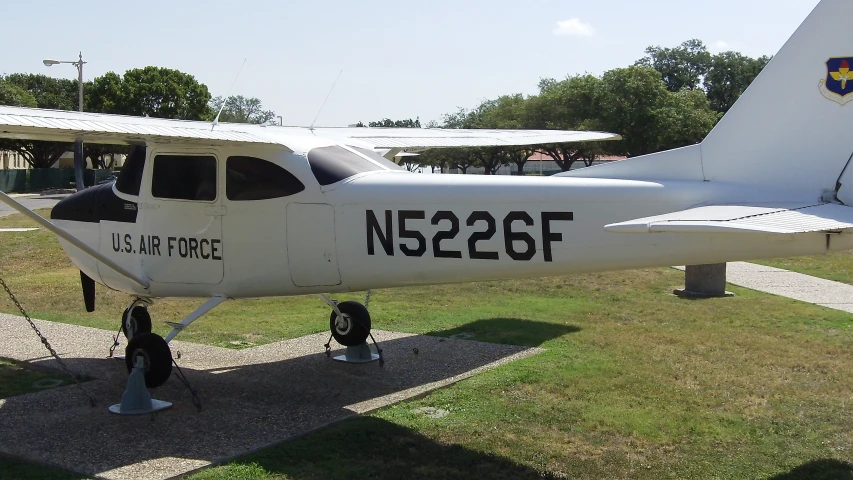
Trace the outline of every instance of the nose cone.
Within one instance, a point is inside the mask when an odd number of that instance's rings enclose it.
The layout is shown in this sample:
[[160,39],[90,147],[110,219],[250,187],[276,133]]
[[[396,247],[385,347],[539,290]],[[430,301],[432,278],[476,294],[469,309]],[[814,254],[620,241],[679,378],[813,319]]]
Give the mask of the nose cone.
[[51,213],[51,219],[76,221],[80,222],[97,223],[104,220],[128,223],[135,223],[137,216],[137,204],[120,199],[112,190],[113,183],[108,183],[89,188],[75,193],[64,199],[55,205]]
[[103,185],[97,187],[85,189],[69,196],[62,200],[54,206],[51,212],[51,219],[76,221],[83,222],[98,223],[96,208],[96,200]]

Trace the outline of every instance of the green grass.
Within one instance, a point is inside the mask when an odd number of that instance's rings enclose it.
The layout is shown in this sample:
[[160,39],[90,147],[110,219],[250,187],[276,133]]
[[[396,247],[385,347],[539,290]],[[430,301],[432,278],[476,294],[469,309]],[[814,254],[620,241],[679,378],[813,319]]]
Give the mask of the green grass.
[[753,263],[771,266],[814,276],[853,285],[853,251],[845,251],[843,252],[833,252],[826,255],[805,257],[796,257],[767,260],[760,260]]
[[73,379],[65,374],[52,369],[40,368],[21,362],[8,359],[0,358],[0,399],[8,398],[13,396],[36,392],[48,389],[55,388],[73,383]]
[[[546,352],[467,379],[450,387],[339,424],[190,477],[195,479],[460,478],[632,478],[721,478],[853,478],[853,417],[850,413],[853,380],[853,321],[845,313],[731,286],[737,297],[697,301],[683,300],[668,294],[683,283],[683,274],[670,268],[540,279],[382,290],[374,292],[370,306],[375,328],[543,347]],[[17,242],[0,264],[0,276],[6,278],[37,317],[113,329],[128,300],[122,295],[100,291],[98,313],[84,314],[75,271],[47,233],[13,234]],[[180,339],[226,346],[235,341],[257,344],[327,329],[328,308],[314,298],[283,299],[229,302],[182,334]],[[162,302],[151,309],[155,322],[179,319],[195,302]],[[448,416],[436,420],[413,411],[421,406],[448,409]],[[23,478],[40,478],[40,467],[32,466]],[[25,223],[14,219],[0,219],[0,226]],[[0,301],[0,310],[14,313],[11,303]]]

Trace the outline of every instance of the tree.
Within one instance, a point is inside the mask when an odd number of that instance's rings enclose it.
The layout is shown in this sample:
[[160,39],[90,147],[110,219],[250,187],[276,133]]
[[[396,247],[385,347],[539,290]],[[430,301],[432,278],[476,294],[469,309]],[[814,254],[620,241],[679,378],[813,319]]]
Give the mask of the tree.
[[69,143],[41,141],[19,140],[0,140],[0,150],[8,150],[15,151],[22,155],[29,165],[33,168],[49,168],[55,164],[63,154],[73,148],[73,144]]
[[597,100],[598,118],[602,130],[621,133],[623,140],[619,142],[609,142],[604,148],[612,153],[632,156],[650,153],[660,150],[662,143],[663,128],[659,117],[661,110],[666,107],[671,93],[661,79],[660,73],[651,67],[633,66],[625,68],[617,68],[604,73]]
[[661,134],[659,150],[664,150],[691,145],[701,142],[723,115],[713,110],[707,97],[702,90],[683,90],[669,95],[665,106],[658,113],[659,130]]
[[660,72],[667,89],[673,92],[677,92],[683,89],[698,89],[702,87],[703,79],[711,67],[711,55],[702,41],[697,39],[693,39],[683,42],[680,46],[673,48],[664,48],[657,46],[646,47],[646,56],[636,62],[634,66],[641,66],[650,67]]
[[451,166],[453,162],[452,161],[451,149],[443,148],[434,148],[421,152],[419,155],[419,159],[422,165],[434,167],[439,167],[440,173],[445,173],[445,170]]
[[[16,106],[61,109],[77,109],[78,91],[76,81],[56,79],[42,75],[24,74],[12,74],[0,80],[0,104]],[[54,165],[64,153],[72,148],[72,144],[60,142],[44,142],[24,140],[1,139],[0,144],[0,150],[6,150],[18,152],[32,168],[48,168]]]
[[37,102],[35,98],[31,93],[20,87],[12,83],[7,81],[0,77],[0,105],[17,106],[22,107],[37,108]]
[[[528,127],[544,129],[585,130],[601,130],[601,110],[599,105],[603,83],[601,78],[587,74],[569,77],[561,81],[546,78],[540,81],[540,95],[531,98],[527,109]],[[586,166],[591,165],[596,155],[601,152],[601,147],[594,142],[540,145],[536,150],[552,158],[562,171],[568,171],[578,161],[583,161]]]
[[[116,155],[127,155],[130,151],[130,147],[125,145],[95,144],[86,143],[83,147],[84,157],[90,159],[93,169],[112,169],[115,165],[115,161]],[[107,159],[109,156],[109,162]]]
[[224,100],[222,97],[217,97],[209,101],[214,117],[221,107],[223,109],[219,118],[220,122],[241,123],[264,124],[276,118],[275,112],[270,110],[264,110],[261,101],[254,97],[250,98],[241,95],[231,96]]
[[[414,120],[410,119],[400,120],[392,120],[387,118],[377,121],[372,121],[368,123],[368,127],[377,127],[400,128],[421,128],[421,124],[418,117]],[[356,124],[357,127],[363,127],[365,126],[361,121]]]
[[507,164],[509,160],[506,155],[503,147],[482,147],[474,150],[474,154],[477,160],[476,165],[484,168],[483,175],[494,175],[501,166]]
[[29,93],[35,99],[37,108],[63,110],[78,110],[79,92],[77,80],[58,79],[39,74],[10,74],[3,79],[10,84]]
[[111,72],[95,79],[87,97],[87,105],[91,111],[118,114],[174,119],[195,120],[213,119],[209,104],[211,97],[207,87],[199,82],[191,75],[172,69],[149,66],[142,69],[133,69],[126,71],[123,77]]
[[[529,127],[531,122],[528,111],[529,99],[520,93],[511,95],[505,95],[492,100],[483,101],[478,107],[467,113],[467,118],[460,121],[469,128],[522,129]],[[504,147],[486,147],[473,150],[478,160],[477,165],[482,166],[486,175],[493,175],[501,166],[515,163],[518,168],[517,175],[523,174],[523,166],[534,151],[533,147],[517,146],[508,146]]]
[[711,67],[705,79],[705,86],[708,99],[712,108],[718,112],[726,113],[755,78],[770,61],[770,57],[765,56],[755,59],[748,57],[736,52],[728,51],[715,55],[711,61]]
[[601,154],[601,147],[595,142],[584,142],[580,143],[545,144],[540,146],[535,150],[552,158],[557,165],[562,171],[569,171],[577,161],[582,161],[585,166],[591,166],[597,155]]
[[594,126],[594,120],[598,117],[597,102],[602,82],[601,78],[587,74],[568,77],[561,81],[550,79],[541,79],[539,85],[540,91],[539,95],[530,98],[526,109],[527,127],[541,129],[587,129]]
[[108,72],[102,76],[95,78],[90,86],[86,91],[84,99],[86,111],[113,114],[131,114],[126,110],[121,76],[113,72]]
[[476,149],[470,148],[447,148],[447,153],[450,157],[450,165],[454,166],[463,174],[467,174],[467,169],[477,164],[478,160]]

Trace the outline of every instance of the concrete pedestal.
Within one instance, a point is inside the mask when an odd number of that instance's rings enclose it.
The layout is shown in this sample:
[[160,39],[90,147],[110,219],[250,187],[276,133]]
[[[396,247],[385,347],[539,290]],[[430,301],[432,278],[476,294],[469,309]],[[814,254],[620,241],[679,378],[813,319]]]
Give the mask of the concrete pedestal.
[[685,298],[709,298],[734,296],[734,294],[725,290],[726,282],[726,263],[719,264],[699,265],[687,265],[685,271],[685,288],[681,289],[677,289],[672,292],[676,295]]

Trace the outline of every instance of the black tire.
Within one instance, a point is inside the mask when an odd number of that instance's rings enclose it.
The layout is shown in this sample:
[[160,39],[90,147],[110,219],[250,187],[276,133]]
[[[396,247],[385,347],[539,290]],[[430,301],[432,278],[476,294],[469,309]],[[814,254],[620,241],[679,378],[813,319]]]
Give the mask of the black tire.
[[370,332],[371,324],[370,316],[365,306],[355,301],[346,301],[338,304],[337,307],[344,316],[343,321],[338,324],[336,311],[332,310],[330,318],[330,328],[332,335],[337,342],[344,346],[354,346],[359,345],[365,342]]
[[130,340],[136,335],[143,333],[150,333],[152,330],[152,324],[150,315],[145,307],[141,306],[135,306],[129,318],[127,317],[128,309],[123,312],[121,319],[121,327],[126,339]]
[[153,333],[139,333],[129,340],[125,353],[125,360],[129,374],[134,367],[135,358],[141,355],[145,358],[145,380],[147,388],[155,388],[165,383],[170,376],[172,368],[172,355],[169,346],[163,338]]

